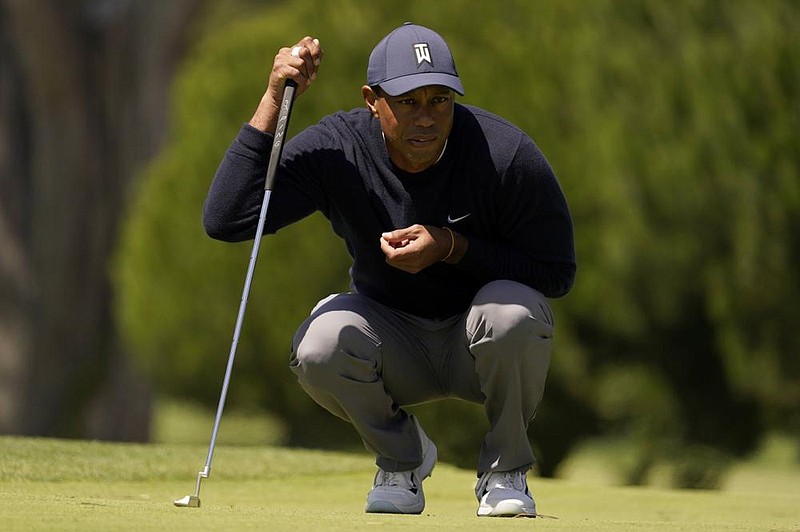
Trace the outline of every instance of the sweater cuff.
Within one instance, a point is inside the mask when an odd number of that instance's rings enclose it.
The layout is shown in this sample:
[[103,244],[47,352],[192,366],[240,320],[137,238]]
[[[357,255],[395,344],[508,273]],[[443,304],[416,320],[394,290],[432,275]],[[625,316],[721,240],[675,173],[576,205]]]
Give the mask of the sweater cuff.
[[241,128],[236,138],[236,142],[242,145],[248,151],[262,156],[268,158],[270,153],[274,135],[269,133],[266,133],[252,126],[248,123],[244,123]]

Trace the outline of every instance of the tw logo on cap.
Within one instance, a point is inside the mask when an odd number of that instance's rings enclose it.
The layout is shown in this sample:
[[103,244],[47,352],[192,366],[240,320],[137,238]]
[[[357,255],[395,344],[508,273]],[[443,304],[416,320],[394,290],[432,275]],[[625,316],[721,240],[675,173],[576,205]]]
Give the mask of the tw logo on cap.
[[425,62],[432,66],[432,61],[431,57],[430,50],[427,43],[418,43],[413,45],[414,50],[416,55],[417,65],[418,66]]

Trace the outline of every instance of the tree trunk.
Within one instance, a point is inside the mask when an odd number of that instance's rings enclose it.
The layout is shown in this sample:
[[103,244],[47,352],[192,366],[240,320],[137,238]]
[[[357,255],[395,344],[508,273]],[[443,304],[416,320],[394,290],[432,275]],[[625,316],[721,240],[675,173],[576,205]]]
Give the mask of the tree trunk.
[[0,0],[0,224],[0,432],[17,434],[143,441],[149,437],[150,392],[146,381],[137,374],[121,346],[113,319],[109,259],[115,246],[127,188],[135,174],[162,143],[166,130],[168,84],[177,61],[181,57],[191,19],[202,0]]

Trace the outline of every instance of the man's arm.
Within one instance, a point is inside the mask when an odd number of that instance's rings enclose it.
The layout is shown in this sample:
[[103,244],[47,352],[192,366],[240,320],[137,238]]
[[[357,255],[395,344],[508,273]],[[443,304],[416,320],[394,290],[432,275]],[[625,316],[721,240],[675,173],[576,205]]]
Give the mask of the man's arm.
[[574,260],[545,260],[534,257],[524,252],[508,246],[503,246],[477,239],[471,238],[469,251],[458,266],[483,278],[492,279],[505,279],[514,280],[530,286],[550,298],[560,297],[568,293],[574,282],[576,271],[576,264]]
[[452,230],[431,226],[414,225],[410,227],[382,234],[380,243],[388,264],[410,273],[416,273],[439,261],[454,265],[488,280],[503,279],[514,280],[530,286],[552,298],[563,296],[572,288],[576,271],[575,260],[551,261],[541,260],[510,246],[493,243],[472,237],[468,238]]
[[[226,241],[239,241],[253,238],[257,224],[264,192],[265,173],[268,163],[283,89],[288,78],[297,82],[296,96],[306,91],[316,77],[323,53],[318,40],[311,37],[304,37],[294,46],[281,48],[274,59],[267,87],[254,114],[249,123],[244,125],[226,153],[214,177],[203,208],[203,224],[207,234],[213,238]],[[295,220],[313,212],[314,208],[300,191],[283,186],[278,205],[271,209],[268,218],[268,232],[277,225],[269,223],[269,219],[276,219],[276,212],[292,213],[283,217]]]
[[539,291],[548,297],[559,297],[565,295],[575,282],[576,266],[572,218],[562,190],[550,165],[531,139],[523,136],[510,165],[503,170],[495,200],[499,241],[490,241],[470,236],[468,249],[457,266],[486,280],[506,279],[518,281]]

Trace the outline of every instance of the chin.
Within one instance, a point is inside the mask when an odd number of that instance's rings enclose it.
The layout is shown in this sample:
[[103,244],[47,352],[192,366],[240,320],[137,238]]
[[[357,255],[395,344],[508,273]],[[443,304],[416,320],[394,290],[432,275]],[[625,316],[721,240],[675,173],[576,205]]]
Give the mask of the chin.
[[427,158],[423,159],[414,157],[416,158],[406,158],[406,166],[415,168],[411,172],[419,172],[425,170],[430,167],[433,166],[436,161],[436,158]]

